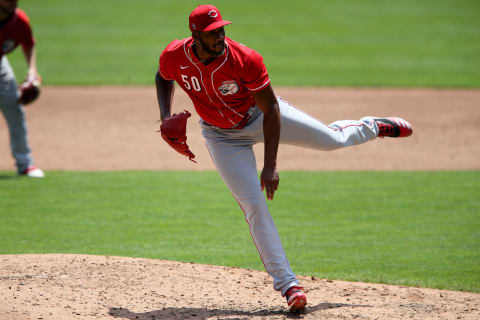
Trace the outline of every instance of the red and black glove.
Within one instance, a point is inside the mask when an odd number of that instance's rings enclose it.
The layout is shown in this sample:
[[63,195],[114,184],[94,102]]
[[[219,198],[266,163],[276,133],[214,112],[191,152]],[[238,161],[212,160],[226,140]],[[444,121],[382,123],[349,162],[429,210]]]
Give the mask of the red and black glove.
[[187,119],[192,115],[186,110],[178,114],[174,114],[164,119],[160,127],[161,136],[171,147],[181,154],[187,157],[192,161],[196,163],[195,159],[194,161],[195,156],[190,150],[186,142],[187,138],[186,135],[186,131]]
[[25,105],[29,104],[33,102],[39,97],[40,93],[40,79],[35,76],[28,76],[26,80],[21,83],[18,88],[19,90],[19,103]]

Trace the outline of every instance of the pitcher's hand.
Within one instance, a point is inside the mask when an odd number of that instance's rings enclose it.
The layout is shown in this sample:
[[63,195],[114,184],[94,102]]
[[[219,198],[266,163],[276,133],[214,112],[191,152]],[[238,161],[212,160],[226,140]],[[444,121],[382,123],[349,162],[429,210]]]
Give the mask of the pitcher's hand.
[[264,167],[262,171],[260,179],[261,181],[261,190],[266,190],[267,199],[272,200],[273,200],[274,194],[277,189],[278,189],[279,183],[279,176],[277,171],[275,167]]

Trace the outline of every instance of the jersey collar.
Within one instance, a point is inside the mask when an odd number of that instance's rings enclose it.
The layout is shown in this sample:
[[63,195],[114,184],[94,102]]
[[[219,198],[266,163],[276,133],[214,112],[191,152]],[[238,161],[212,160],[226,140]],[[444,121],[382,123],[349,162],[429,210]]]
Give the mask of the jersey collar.
[[193,50],[193,45],[195,44],[195,40],[191,37],[192,41],[186,46],[188,46],[187,51],[187,56],[190,61],[195,65],[200,68],[210,68],[217,67],[225,61],[228,55],[229,47],[228,43],[225,39],[225,49],[222,55],[221,55],[216,58],[210,63],[208,65],[204,65],[200,59],[198,59]]

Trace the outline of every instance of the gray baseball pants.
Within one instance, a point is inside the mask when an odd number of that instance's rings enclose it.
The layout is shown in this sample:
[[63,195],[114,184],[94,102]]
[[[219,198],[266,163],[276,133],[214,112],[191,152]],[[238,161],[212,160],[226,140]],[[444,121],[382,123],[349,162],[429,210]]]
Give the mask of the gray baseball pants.
[[24,108],[18,101],[17,85],[14,73],[10,65],[6,56],[2,56],[0,63],[0,109],[5,117],[9,132],[11,152],[15,160],[17,171],[19,174],[29,167],[28,166],[33,164],[30,147],[29,147],[27,139],[27,129]]
[[[201,121],[202,133],[206,140],[206,144],[217,170],[244,212],[253,239],[268,274],[273,278],[275,290],[280,291],[283,296],[291,286],[298,285],[298,281],[291,268],[281,243],[276,227],[268,209],[265,197],[261,190],[257,170],[255,157],[252,146],[256,143],[263,142],[263,113],[256,106],[253,114],[247,125],[240,130],[232,129],[220,129]],[[308,115],[282,99],[278,98],[281,116],[281,128],[280,143],[321,150],[331,150],[361,144],[376,138],[378,134],[378,128],[375,122],[367,122],[351,120],[337,121],[327,125]]]

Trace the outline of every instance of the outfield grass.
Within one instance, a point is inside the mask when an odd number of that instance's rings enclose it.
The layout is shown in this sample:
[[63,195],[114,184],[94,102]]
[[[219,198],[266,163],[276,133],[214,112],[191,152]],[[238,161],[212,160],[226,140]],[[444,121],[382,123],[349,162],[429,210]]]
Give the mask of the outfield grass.
[[[456,172],[281,172],[281,187],[270,207],[292,266],[298,274],[333,279],[374,282],[480,292],[480,171]],[[18,178],[7,172],[0,172],[0,254],[35,253],[76,253],[154,258],[233,266],[264,270],[251,239],[242,212],[215,172],[128,172],[48,172],[46,179]]]
[[[480,1],[476,0],[347,0],[341,1],[285,0],[245,1],[224,1],[216,3],[225,18],[235,23],[226,27],[227,35],[257,50],[263,55],[274,85],[393,86],[480,87]],[[153,85],[153,76],[156,71],[159,54],[171,40],[189,36],[187,17],[199,1],[187,0],[100,0],[21,0],[20,5],[30,16],[38,43],[38,65],[46,85],[103,85],[116,84]],[[19,77],[23,77],[26,69],[19,49],[10,57]]]

